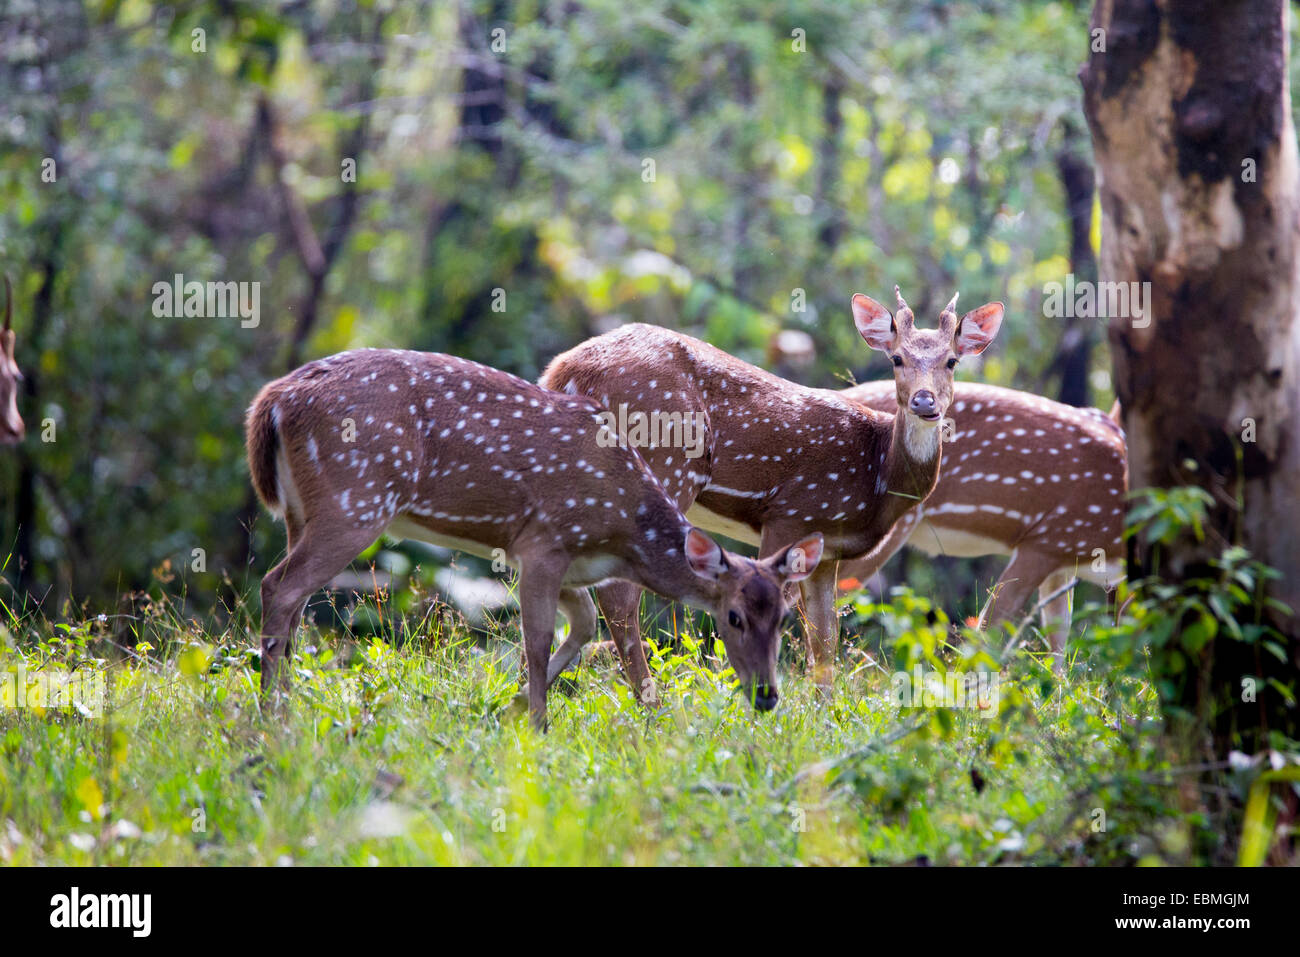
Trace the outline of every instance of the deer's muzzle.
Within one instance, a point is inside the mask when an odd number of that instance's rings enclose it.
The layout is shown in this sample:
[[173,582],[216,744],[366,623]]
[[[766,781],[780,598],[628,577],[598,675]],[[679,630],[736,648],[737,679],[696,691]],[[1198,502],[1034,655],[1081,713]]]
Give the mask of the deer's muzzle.
[[766,712],[773,710],[779,701],[779,693],[774,686],[766,684],[758,684],[751,687],[752,703],[757,711]]
[[922,390],[913,394],[909,402],[909,408],[911,412],[923,418],[930,419],[938,418],[939,414],[937,400],[933,392],[926,390]]

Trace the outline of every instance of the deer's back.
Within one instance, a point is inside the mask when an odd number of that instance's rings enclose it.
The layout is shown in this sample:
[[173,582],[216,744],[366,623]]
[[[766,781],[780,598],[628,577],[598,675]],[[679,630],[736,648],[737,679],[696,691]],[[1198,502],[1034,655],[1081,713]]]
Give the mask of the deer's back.
[[[577,549],[610,539],[635,513],[655,479],[635,454],[596,441],[601,422],[596,405],[584,397],[556,394],[508,373],[452,356],[399,350],[356,350],[313,362],[266,386],[256,402],[269,404],[278,434],[284,463],[305,513],[327,513],[353,524],[383,528],[400,519],[400,534],[447,542],[474,551],[512,547],[522,537],[550,537]],[[412,523],[430,534],[413,534]]]
[[[844,399],[837,393],[789,382],[692,337],[655,326],[631,324],[581,344],[554,359],[540,380],[548,387],[591,397],[616,414],[621,404],[631,412],[678,411],[698,417],[704,437],[701,455],[687,458],[683,449],[663,446],[639,450],[678,502],[691,502],[701,495],[755,527],[763,512],[783,501],[782,491],[793,483],[805,488],[822,477],[838,502],[833,512],[850,521],[863,499],[854,495],[863,482],[873,488],[879,476],[867,472],[880,466],[893,420]],[[724,490],[710,493],[709,485]]]

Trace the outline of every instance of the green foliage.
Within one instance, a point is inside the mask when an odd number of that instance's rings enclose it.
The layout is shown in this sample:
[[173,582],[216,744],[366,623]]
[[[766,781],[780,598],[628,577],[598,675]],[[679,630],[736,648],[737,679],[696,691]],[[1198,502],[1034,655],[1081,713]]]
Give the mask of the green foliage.
[[1170,489],[1144,488],[1130,493],[1130,497],[1138,502],[1126,512],[1125,540],[1141,533],[1150,542],[1161,545],[1170,545],[1185,528],[1193,532],[1197,541],[1203,541],[1206,510],[1214,504],[1212,496],[1204,489],[1196,486],[1183,486]]
[[[1205,699],[1184,694],[1188,683],[1202,682],[1215,639],[1226,639],[1256,648],[1258,652],[1286,662],[1285,637],[1267,622],[1266,610],[1291,615],[1291,610],[1266,594],[1266,584],[1280,573],[1253,559],[1244,548],[1228,545],[1217,558],[1208,560],[1205,574],[1191,573],[1176,585],[1155,576],[1127,584],[1123,614],[1110,621],[1095,613],[1089,616],[1096,624],[1086,632],[1087,640],[1102,663],[1116,674],[1149,677],[1166,705],[1167,715],[1191,718],[1182,702]],[[1208,493],[1194,486],[1167,490],[1143,489],[1133,494],[1137,503],[1128,512],[1125,537],[1141,536],[1153,546],[1154,565],[1159,568],[1159,549],[1186,533],[1203,540],[1206,509],[1214,503]],[[1292,706],[1296,700],[1296,687],[1268,677],[1241,675],[1242,687],[1220,688],[1204,706],[1203,719],[1213,720],[1215,711],[1237,707],[1254,699],[1242,691],[1255,689],[1248,683],[1265,684]]]

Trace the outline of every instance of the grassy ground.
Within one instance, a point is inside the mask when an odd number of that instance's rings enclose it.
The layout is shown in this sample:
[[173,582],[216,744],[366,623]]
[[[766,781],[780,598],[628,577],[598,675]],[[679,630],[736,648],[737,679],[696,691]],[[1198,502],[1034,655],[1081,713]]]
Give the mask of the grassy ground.
[[[55,629],[19,653],[13,626],[0,670],[76,667],[104,671],[111,705],[102,717],[52,709],[0,709],[0,862],[15,864],[524,864],[1118,863],[1186,860],[1191,825],[1167,809],[1172,796],[1153,737],[1143,729],[1155,706],[1140,682],[1118,687],[1091,677],[1079,660],[1063,687],[1032,654],[1014,655],[995,702],[967,709],[901,708],[889,703],[890,675],[909,646],[892,644],[893,665],[883,667],[880,652],[850,651],[829,705],[817,697],[796,665],[787,676],[777,712],[758,716],[729,689],[729,672],[709,667],[693,646],[654,659],[664,707],[650,714],[636,704],[613,663],[588,663],[552,691],[549,734],[536,734],[510,705],[517,686],[518,650],[508,641],[476,643],[462,627],[439,624],[398,647],[313,632],[314,652],[299,657],[292,702],[282,714],[263,713],[255,691],[258,675],[242,628],[215,635],[176,620],[161,623],[134,656],[104,659],[94,620],[77,629]],[[960,667],[975,660],[967,654],[929,659],[930,665]],[[912,641],[926,626],[905,623],[897,633]]]

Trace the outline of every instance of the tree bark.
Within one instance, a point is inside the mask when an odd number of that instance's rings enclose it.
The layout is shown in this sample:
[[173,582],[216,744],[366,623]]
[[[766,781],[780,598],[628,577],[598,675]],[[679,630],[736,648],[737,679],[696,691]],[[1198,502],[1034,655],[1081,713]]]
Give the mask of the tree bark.
[[[1149,283],[1148,316],[1110,319],[1116,389],[1125,409],[1131,488],[1197,485],[1214,497],[1203,541],[1189,534],[1159,552],[1143,540],[1130,545],[1130,578],[1157,572],[1171,582],[1215,575],[1209,563],[1229,544],[1240,544],[1283,575],[1270,586],[1272,596],[1300,610],[1300,323],[1300,245],[1296,244],[1300,186],[1287,71],[1288,43],[1283,0],[1197,0],[1158,4],[1149,0],[1099,0],[1093,14],[1093,52],[1080,74],[1095,153],[1103,216],[1100,273],[1104,281]],[[1297,711],[1273,688],[1260,681],[1255,702],[1243,701],[1243,678],[1272,677],[1294,687],[1300,661],[1297,616],[1274,612],[1270,622],[1285,635],[1285,663],[1258,648],[1219,635],[1195,657],[1175,702],[1211,722],[1214,746],[1263,746],[1268,728],[1297,737]],[[1153,666],[1170,650],[1153,648]]]

